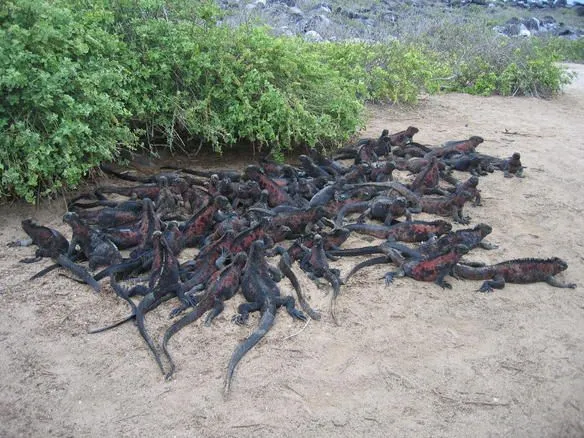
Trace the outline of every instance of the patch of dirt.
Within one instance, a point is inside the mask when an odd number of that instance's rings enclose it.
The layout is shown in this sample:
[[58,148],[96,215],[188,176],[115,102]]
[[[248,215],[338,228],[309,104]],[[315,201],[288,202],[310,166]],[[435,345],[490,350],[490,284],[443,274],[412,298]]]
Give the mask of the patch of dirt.
[[[85,329],[113,321],[129,311],[107,286],[100,296],[54,272],[35,282],[26,279],[49,262],[23,266],[18,260],[31,255],[31,248],[6,248],[8,242],[23,235],[19,221],[31,216],[68,234],[60,219],[65,209],[62,199],[36,208],[19,204],[1,207],[0,260],[0,436],[123,436],[127,437],[192,436],[347,436],[488,437],[497,436],[584,437],[584,179],[584,65],[568,66],[581,74],[562,96],[549,101],[529,98],[477,97],[460,94],[427,97],[413,110],[372,106],[370,122],[364,135],[377,136],[384,127],[394,132],[413,124],[421,129],[415,140],[431,144],[478,134],[486,139],[479,150],[502,157],[520,151],[527,178],[505,179],[500,171],[481,179],[484,207],[467,207],[473,223],[486,222],[495,229],[488,240],[501,248],[490,252],[475,250],[467,258],[487,263],[520,257],[562,257],[571,266],[558,278],[579,284],[576,290],[555,289],[545,284],[511,285],[492,294],[475,293],[481,282],[453,281],[453,290],[400,278],[388,289],[379,278],[389,267],[369,268],[360,272],[342,290],[337,309],[341,325],[335,327],[326,313],[329,297],[302,274],[298,275],[313,306],[323,310],[323,320],[302,324],[279,310],[273,330],[241,361],[234,378],[231,396],[224,401],[221,391],[226,367],[234,347],[254,329],[257,315],[243,328],[229,322],[241,297],[228,302],[224,313],[209,328],[197,323],[178,333],[169,344],[178,367],[173,381],[165,382],[132,323],[102,334],[88,335]],[[168,324],[169,303],[147,315],[147,325],[158,339]],[[333,263],[345,274],[359,259]],[[289,283],[282,283],[282,293],[292,293]],[[351,246],[367,244],[355,237]]]

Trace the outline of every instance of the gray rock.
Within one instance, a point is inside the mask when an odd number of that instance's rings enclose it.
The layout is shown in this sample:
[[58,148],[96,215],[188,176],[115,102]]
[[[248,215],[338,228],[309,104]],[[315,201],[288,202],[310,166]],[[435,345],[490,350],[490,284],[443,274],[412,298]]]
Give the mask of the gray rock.
[[289,7],[295,7],[296,5],[296,1],[294,0],[268,0],[267,3],[268,5],[277,4],[283,4]]
[[323,3],[316,5],[311,11],[311,12],[319,14],[328,14],[332,13],[332,9],[330,5],[325,3]]
[[299,8],[294,6],[295,7],[290,7],[288,8],[288,12],[292,15],[298,17],[303,17],[304,15],[303,11]]
[[540,30],[540,20],[534,17],[523,19],[522,23],[528,30],[536,32]]
[[331,20],[323,15],[315,15],[306,21],[303,27],[303,31],[306,32],[313,30],[317,31],[326,28],[331,24]]
[[324,40],[322,36],[317,32],[313,30],[310,30],[304,34],[304,38],[308,41],[315,42],[320,42]]

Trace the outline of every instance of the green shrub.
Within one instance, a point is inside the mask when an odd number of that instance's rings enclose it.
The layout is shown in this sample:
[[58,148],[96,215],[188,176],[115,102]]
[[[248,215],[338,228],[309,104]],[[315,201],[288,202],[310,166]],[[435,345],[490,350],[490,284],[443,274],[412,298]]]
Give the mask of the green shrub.
[[440,84],[435,79],[448,75],[448,67],[433,53],[413,44],[404,44],[397,41],[391,41],[386,43],[353,42],[331,43],[324,43],[318,45],[326,61],[339,71],[350,81],[358,85],[359,95],[366,100],[376,102],[415,103],[421,90],[436,92]]
[[134,138],[126,123],[128,113],[124,105],[126,80],[122,65],[116,59],[124,49],[115,37],[103,31],[102,24],[110,18],[106,15],[83,15],[53,3],[28,0],[8,2],[0,15],[0,95],[4,96],[0,103],[0,197],[19,196],[31,202],[39,195],[45,195],[56,190],[66,184],[75,185],[88,170],[101,162],[114,157],[120,144],[131,145]]
[[525,95],[546,97],[556,94],[570,79],[569,73],[555,63],[563,58],[559,56],[560,48],[573,47],[565,43],[555,42],[556,46],[547,45],[537,38],[510,38],[499,34],[492,29],[492,24],[486,14],[465,14],[458,12],[443,13],[435,11],[432,16],[416,17],[402,20],[399,29],[401,39],[423,46],[426,50],[441,56],[448,64],[453,73],[452,80],[443,84],[444,89],[482,95],[500,94],[505,95]]
[[275,152],[298,145],[310,145],[336,143],[346,140],[361,124],[362,103],[357,98],[357,87],[320,59],[309,43],[297,38],[274,38],[263,28],[233,30],[225,27],[202,28],[186,21],[176,23],[158,20],[145,20],[133,28],[134,38],[129,49],[137,55],[131,70],[135,71],[132,95],[140,98],[132,100],[131,107],[135,118],[140,122],[163,132],[170,146],[175,141],[187,148],[200,142],[209,143],[217,153],[224,147],[239,142],[249,142],[259,147],[270,146]]
[[559,37],[549,37],[542,40],[543,45],[548,49],[560,60],[570,62],[584,62],[584,38],[580,38],[575,40],[571,40]]

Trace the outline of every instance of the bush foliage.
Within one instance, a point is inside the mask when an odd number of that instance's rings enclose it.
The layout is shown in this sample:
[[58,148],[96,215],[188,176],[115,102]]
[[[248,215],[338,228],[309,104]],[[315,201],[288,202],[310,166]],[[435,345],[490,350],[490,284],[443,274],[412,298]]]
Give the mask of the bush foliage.
[[217,24],[221,14],[214,1],[169,0],[11,0],[0,12],[0,94],[5,97],[0,103],[0,198],[19,197],[31,201],[67,186],[74,186],[93,167],[116,156],[122,148],[167,146],[191,149],[206,145],[218,152],[238,142],[270,150],[278,158],[286,150],[298,145],[327,147],[344,143],[363,123],[363,104],[367,101],[415,102],[421,89],[430,92],[447,89],[479,94],[524,94],[546,96],[557,92],[568,78],[552,61],[582,57],[582,44],[552,40],[542,43],[501,39],[488,32],[477,32],[477,22],[445,22],[427,23],[419,30],[413,25],[398,40],[381,43],[360,42],[316,43],[297,38],[274,37],[266,27],[231,28]]
[[88,170],[103,161],[114,157],[120,144],[131,146],[135,137],[125,122],[129,114],[124,104],[126,97],[123,91],[129,80],[117,58],[124,50],[116,37],[103,30],[102,23],[108,19],[105,15],[81,16],[70,9],[53,4],[31,0],[19,0],[7,5],[0,15],[0,93],[3,97],[0,107],[0,197],[15,195],[33,201],[39,194],[44,195],[56,190],[64,184],[76,184]]

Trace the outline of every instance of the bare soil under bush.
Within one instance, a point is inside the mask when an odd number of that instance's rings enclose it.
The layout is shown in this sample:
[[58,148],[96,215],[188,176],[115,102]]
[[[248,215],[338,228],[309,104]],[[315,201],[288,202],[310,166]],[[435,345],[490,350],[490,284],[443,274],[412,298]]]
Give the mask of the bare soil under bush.
[[[482,97],[457,94],[426,97],[416,109],[373,107],[365,135],[377,135],[385,127],[395,132],[413,124],[421,129],[415,140],[432,144],[479,134],[485,138],[481,151],[503,157],[521,151],[526,179],[505,179],[500,172],[481,179],[484,207],[468,208],[473,224],[484,221],[495,228],[488,240],[501,246],[492,252],[475,250],[466,258],[489,263],[513,258],[558,256],[569,262],[569,269],[558,277],[580,285],[576,290],[555,289],[545,284],[511,285],[492,294],[475,293],[480,283],[452,280],[453,290],[400,278],[388,289],[379,278],[390,266],[363,270],[343,290],[337,307],[341,326],[334,326],[326,313],[329,296],[300,273],[301,281],[313,305],[324,310],[323,320],[301,324],[280,311],[272,332],[242,360],[235,374],[231,397],[224,401],[221,392],[226,365],[236,344],[254,330],[257,316],[244,328],[229,322],[241,297],[232,300],[210,329],[197,323],[173,337],[170,346],[178,366],[174,380],[165,382],[132,323],[102,334],[88,335],[85,329],[103,324],[126,314],[128,309],[107,286],[100,295],[55,273],[33,283],[26,278],[50,262],[24,266],[17,261],[32,254],[29,248],[6,248],[8,242],[23,235],[19,221],[31,216],[68,234],[60,220],[65,208],[60,199],[36,208],[19,204],[0,206],[0,409],[0,436],[137,436],[144,437],[177,436],[315,436],[584,437],[584,179],[584,65],[571,65],[581,76],[557,99]],[[147,324],[157,339],[168,324],[170,303],[147,315]],[[353,258],[334,263],[344,273],[360,259]],[[353,247],[368,243],[357,236],[348,242]],[[292,293],[291,285],[282,282],[282,293]]]

